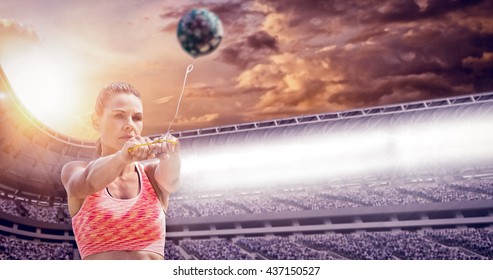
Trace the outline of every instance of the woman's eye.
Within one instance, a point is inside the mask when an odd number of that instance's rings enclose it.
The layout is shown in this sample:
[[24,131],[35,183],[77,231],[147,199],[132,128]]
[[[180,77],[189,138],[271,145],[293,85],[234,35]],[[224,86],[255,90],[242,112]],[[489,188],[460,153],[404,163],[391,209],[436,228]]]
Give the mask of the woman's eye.
[[136,116],[132,119],[134,119],[134,121],[142,121],[142,117],[140,116]]

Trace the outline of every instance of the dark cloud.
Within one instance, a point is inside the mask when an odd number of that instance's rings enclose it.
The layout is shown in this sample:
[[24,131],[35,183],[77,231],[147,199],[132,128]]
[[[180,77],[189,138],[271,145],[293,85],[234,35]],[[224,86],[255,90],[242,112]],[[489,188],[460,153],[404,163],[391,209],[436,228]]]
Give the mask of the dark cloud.
[[433,17],[445,14],[451,12],[465,9],[480,4],[484,4],[489,1],[479,0],[429,0],[426,7],[423,11],[422,14],[427,17]]
[[416,25],[409,28],[395,28],[392,33],[380,30],[374,31],[370,34],[360,33],[357,38],[349,40],[352,44],[358,44],[354,48],[347,50],[340,48],[329,57],[341,71],[345,72],[347,76],[357,79],[365,78],[369,79],[393,75],[419,74],[425,72],[446,73],[452,71],[461,71],[462,59],[471,55],[479,55],[485,46],[476,46],[472,43],[478,35],[473,31],[458,25],[451,25],[444,28],[437,26],[422,26]]
[[455,86],[449,83],[446,79],[431,73],[424,73],[426,74],[402,76],[387,77],[366,85],[354,85],[345,90],[336,93],[329,98],[327,102],[342,105],[347,108],[360,108],[370,106],[382,105],[428,99],[433,98],[445,97],[460,94],[471,93],[471,85],[461,85]]
[[221,19],[223,25],[227,26],[231,26],[237,24],[241,18],[251,13],[245,5],[240,1],[235,2],[217,3],[210,4],[209,9]]
[[266,48],[271,49],[275,51],[278,51],[277,41],[276,38],[268,34],[267,32],[263,31],[259,31],[250,36],[246,37],[246,41],[251,48],[256,49]]
[[493,53],[491,52],[485,52],[487,53],[483,53],[481,57],[468,57],[464,59],[463,58],[463,63],[464,67],[472,69],[475,72],[481,72],[488,69],[492,69],[493,67]]
[[465,10],[469,8],[474,7],[484,1],[478,0],[438,0],[420,1],[422,2],[411,0],[391,0],[389,1],[381,2],[381,6],[376,5],[377,9],[369,10],[368,17],[365,17],[365,22],[400,22],[415,21],[425,19],[441,20],[446,15],[452,12],[457,11]]
[[473,73],[470,73],[471,79],[473,81],[475,88],[477,92],[484,92],[493,90],[493,79],[490,77],[493,77],[493,52],[484,52],[481,57],[468,57],[463,60],[463,65],[466,69],[470,69]]
[[263,31],[259,31],[238,41],[223,48],[221,51],[219,59],[224,62],[229,64],[234,65],[240,69],[246,69],[263,61],[270,55],[279,52],[279,50],[276,38]]
[[409,0],[389,0],[385,1],[377,0],[358,1],[336,0],[331,1],[321,0],[306,0],[301,3],[297,0],[287,0],[283,1],[267,0],[262,1],[273,6],[275,11],[291,15],[291,19],[289,23],[289,27],[294,27],[305,24],[308,19],[318,18],[328,22],[337,19],[349,24],[356,24],[363,23],[367,24],[383,22],[402,22],[441,17],[451,12],[460,11],[472,8],[481,7],[486,8],[491,11],[491,4],[484,0],[435,0],[423,1],[420,7],[419,1]]
[[290,14],[296,17],[303,17],[308,20],[314,16],[326,15],[327,17],[342,16],[346,14],[349,9],[354,10],[367,9],[367,7],[373,6],[379,2],[374,0],[362,1],[352,1],[336,0],[332,1],[320,0],[306,0],[301,3],[296,0],[286,0],[281,2],[273,0],[265,0],[264,2],[268,3],[274,7],[276,11],[281,13]]
[[379,12],[382,18],[389,21],[405,21],[412,20],[418,17],[420,12],[420,8],[416,2],[412,0],[393,0],[395,1],[390,1],[385,5],[379,9],[378,14]]
[[[485,77],[492,74],[487,53],[493,52],[493,33],[484,32],[485,28],[476,28],[461,21],[454,21],[455,16],[449,19],[409,21],[404,24],[393,24],[389,23],[365,26],[357,33],[337,48],[325,54],[325,59],[332,61],[331,66],[344,76],[344,89],[336,93],[327,101],[350,108],[354,106],[360,107],[386,104],[385,102],[401,102],[487,91],[493,89],[493,82]],[[477,18],[478,22],[485,24],[489,22]],[[453,11],[453,6],[441,11]]]

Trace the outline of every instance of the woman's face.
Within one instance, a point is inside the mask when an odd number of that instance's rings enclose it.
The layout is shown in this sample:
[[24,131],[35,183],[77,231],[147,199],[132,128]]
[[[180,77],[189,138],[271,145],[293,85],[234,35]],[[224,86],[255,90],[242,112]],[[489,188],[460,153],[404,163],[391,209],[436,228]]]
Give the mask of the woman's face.
[[100,115],[96,123],[96,129],[99,131],[103,150],[103,154],[110,154],[114,153],[123,147],[124,144],[131,138],[135,136],[140,136],[143,128],[143,108],[141,100],[133,94],[125,93],[112,94],[107,100],[101,117]]

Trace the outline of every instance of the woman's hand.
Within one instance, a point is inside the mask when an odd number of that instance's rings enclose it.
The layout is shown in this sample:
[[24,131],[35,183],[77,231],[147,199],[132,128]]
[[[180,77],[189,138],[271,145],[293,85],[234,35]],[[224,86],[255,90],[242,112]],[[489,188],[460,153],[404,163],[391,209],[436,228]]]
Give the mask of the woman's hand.
[[148,144],[153,142],[149,137],[135,136],[127,141],[119,152],[120,153],[120,157],[124,163],[130,163],[136,161],[141,161],[156,158],[156,154],[161,153],[162,147],[161,149],[162,143]]
[[158,144],[159,146],[155,148],[155,152],[160,160],[167,160],[171,159],[172,161],[172,157],[176,157],[179,156],[180,148],[180,144],[177,138],[170,134],[171,133],[167,133],[160,138],[160,139],[164,140],[163,142]]

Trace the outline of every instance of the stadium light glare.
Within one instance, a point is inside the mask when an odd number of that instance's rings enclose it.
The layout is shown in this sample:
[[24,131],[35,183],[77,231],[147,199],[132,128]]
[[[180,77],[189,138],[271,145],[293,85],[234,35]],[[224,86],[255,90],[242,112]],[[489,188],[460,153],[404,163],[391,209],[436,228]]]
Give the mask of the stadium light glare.
[[478,118],[465,118],[463,119],[457,119],[435,123],[429,123],[417,124],[410,128],[402,127],[397,130],[395,134],[395,142],[396,146],[394,158],[395,163],[401,168],[406,169],[414,169],[420,167],[431,167],[435,166],[446,167],[463,164],[467,162],[480,162],[493,158],[493,150],[490,143],[493,143],[493,127],[491,121]]
[[376,130],[371,132],[335,134],[328,136],[319,136],[295,137],[262,144],[254,143],[224,147],[212,147],[192,155],[183,155],[183,176],[189,180],[197,179],[201,187],[212,186],[212,187],[245,186],[268,184],[285,184],[296,181],[323,179],[329,176],[336,176],[366,173],[386,168],[388,164],[381,155],[385,154],[389,138],[385,133]]
[[184,150],[183,157],[183,178],[192,186],[204,189],[211,188],[235,188],[264,185],[265,186],[327,179],[335,177],[358,176],[382,173],[416,171],[484,161],[493,159],[493,123],[488,119],[462,117],[438,122],[424,122],[418,123],[406,122],[390,127],[355,128],[350,131],[285,138],[274,140],[215,146],[188,154]]

